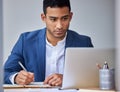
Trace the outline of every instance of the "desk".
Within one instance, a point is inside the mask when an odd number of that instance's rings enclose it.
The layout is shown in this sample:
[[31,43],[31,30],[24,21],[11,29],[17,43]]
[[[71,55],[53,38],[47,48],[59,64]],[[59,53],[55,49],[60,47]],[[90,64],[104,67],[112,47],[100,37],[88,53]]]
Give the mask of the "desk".
[[101,90],[98,88],[93,88],[91,89],[81,89],[77,92],[117,92],[114,90]]
[[39,84],[41,83],[36,82],[38,83],[36,83],[29,85],[17,85],[5,84],[3,85],[4,89],[4,92],[116,92],[113,90],[101,90],[98,88],[94,88],[82,89],[78,89],[80,90],[73,89],[59,90],[60,87],[55,86],[57,87],[53,87],[45,85],[43,86]]
[[73,89],[69,90],[60,90],[57,88],[19,88],[17,89],[4,89],[4,92],[116,92],[113,90],[105,90],[107,91],[103,90],[91,89],[83,89],[77,90]]

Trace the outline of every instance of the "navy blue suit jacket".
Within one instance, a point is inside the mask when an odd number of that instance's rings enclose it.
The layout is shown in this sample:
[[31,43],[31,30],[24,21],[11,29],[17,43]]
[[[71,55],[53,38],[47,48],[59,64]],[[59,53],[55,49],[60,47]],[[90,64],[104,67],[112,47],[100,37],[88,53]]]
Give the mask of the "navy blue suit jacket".
[[[11,75],[22,70],[22,69],[18,63],[18,61],[22,61],[21,62],[26,68],[29,72],[33,72],[34,73],[35,81],[44,81],[45,77],[45,73],[46,57],[46,28],[43,29],[31,32],[27,32],[22,34],[21,35],[17,42],[13,48],[13,49],[10,56],[8,58],[4,66],[4,83],[11,83],[9,79],[10,75]],[[77,34],[76,32],[69,30],[68,29],[67,34],[65,48],[70,47],[93,47],[90,37]]]

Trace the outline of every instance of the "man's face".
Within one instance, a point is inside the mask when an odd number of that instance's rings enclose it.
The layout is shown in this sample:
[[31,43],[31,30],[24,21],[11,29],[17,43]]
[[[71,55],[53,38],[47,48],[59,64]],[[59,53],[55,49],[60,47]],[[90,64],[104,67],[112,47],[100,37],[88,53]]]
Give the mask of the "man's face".
[[42,20],[46,23],[47,31],[47,38],[50,39],[48,38],[52,39],[61,40],[65,37],[67,29],[68,29],[69,25],[70,22],[72,17],[72,13],[70,12],[68,7],[64,7],[60,8],[56,7],[57,8],[52,8],[48,7],[46,13],[46,15],[42,14],[41,13]]

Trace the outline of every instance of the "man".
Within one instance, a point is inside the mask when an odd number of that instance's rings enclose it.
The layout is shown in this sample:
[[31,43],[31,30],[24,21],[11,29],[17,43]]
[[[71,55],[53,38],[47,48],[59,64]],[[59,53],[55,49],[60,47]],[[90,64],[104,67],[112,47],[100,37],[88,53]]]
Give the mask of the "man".
[[[45,22],[46,26],[46,28],[39,30],[31,32],[27,32],[22,34],[21,35],[14,47],[11,53],[11,54],[5,64],[4,69],[4,81],[5,83],[20,84],[25,85],[23,84],[28,84],[34,81],[37,82],[44,82],[44,84],[48,84],[54,86],[58,86],[62,85],[63,72],[64,68],[65,49],[68,47],[93,47],[90,37],[77,34],[77,33],[68,29],[69,27],[70,22],[72,18],[73,13],[71,12],[71,8],[69,0],[43,0],[43,9],[44,13],[41,14],[41,19]],[[24,71],[20,65],[17,63],[20,61],[26,69],[28,71]]]

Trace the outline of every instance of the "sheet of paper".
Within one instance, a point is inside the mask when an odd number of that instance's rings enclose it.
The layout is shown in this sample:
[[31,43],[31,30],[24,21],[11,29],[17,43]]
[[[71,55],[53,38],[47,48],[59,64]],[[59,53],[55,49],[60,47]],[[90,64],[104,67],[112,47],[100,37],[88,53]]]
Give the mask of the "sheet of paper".
[[32,90],[34,89],[29,89],[29,91],[27,92],[78,92],[78,90],[74,89],[61,90],[60,90],[57,88],[48,89],[50,88],[46,89],[36,89]]
[[35,89],[37,88],[22,88],[20,89],[4,89],[4,92],[78,92],[78,90],[71,89],[67,90],[60,90],[56,88],[51,88],[53,89],[49,88],[43,88],[37,89],[39,88]]

